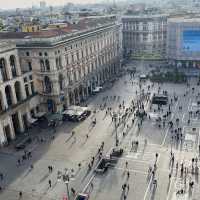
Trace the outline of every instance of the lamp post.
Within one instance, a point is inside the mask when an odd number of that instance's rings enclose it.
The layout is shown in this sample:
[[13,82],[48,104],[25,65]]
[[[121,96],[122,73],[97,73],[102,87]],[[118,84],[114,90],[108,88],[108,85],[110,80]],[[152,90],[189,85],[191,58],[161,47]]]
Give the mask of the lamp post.
[[117,127],[117,123],[116,125],[117,119],[117,115],[115,112],[113,118],[114,116],[114,120],[115,132],[115,142],[116,148],[118,145],[118,140]]

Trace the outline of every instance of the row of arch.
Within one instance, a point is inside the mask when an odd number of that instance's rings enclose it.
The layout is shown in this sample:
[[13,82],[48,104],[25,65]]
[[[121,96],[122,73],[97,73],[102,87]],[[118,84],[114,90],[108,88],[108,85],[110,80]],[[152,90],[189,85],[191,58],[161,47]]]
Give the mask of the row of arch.
[[[8,63],[7,60],[4,58],[0,58],[0,67],[1,79],[4,81],[6,81],[16,77],[17,75],[17,66],[16,57],[13,55],[12,54],[9,58],[9,59]],[[10,76],[10,72],[11,70],[11,74]]]
[[6,85],[4,89],[5,90],[0,90],[0,111],[4,111],[9,107],[18,103],[19,102],[23,100],[23,94],[22,89],[23,91],[22,85],[20,81],[16,81],[13,86],[9,85]]

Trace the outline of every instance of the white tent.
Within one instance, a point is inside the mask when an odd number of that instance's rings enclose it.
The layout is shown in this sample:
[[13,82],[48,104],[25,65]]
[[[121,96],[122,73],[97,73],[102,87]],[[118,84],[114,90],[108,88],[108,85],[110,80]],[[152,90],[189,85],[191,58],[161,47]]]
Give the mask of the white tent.
[[86,107],[74,106],[70,106],[69,108],[62,113],[63,114],[71,116],[75,115],[78,116],[82,115],[84,112],[88,110],[88,108]]

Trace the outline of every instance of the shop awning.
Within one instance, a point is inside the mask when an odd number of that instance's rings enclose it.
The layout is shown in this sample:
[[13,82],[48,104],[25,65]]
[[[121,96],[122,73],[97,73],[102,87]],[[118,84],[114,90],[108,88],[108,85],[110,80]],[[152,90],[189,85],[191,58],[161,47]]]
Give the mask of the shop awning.
[[78,116],[82,115],[84,112],[88,110],[88,107],[73,106],[70,106],[69,108],[62,113],[63,114],[71,116],[75,115]]

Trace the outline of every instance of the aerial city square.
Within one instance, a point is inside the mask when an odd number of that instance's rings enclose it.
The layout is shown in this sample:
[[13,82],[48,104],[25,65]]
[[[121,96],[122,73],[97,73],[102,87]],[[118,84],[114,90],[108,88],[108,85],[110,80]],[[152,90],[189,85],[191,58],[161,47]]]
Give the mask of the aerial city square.
[[200,166],[200,16],[200,0],[162,0],[149,1],[141,0],[112,0],[108,1],[94,0],[73,1],[63,0],[27,1],[23,0],[7,1],[0,0],[1,4],[0,13],[0,200],[200,200],[199,170]]

